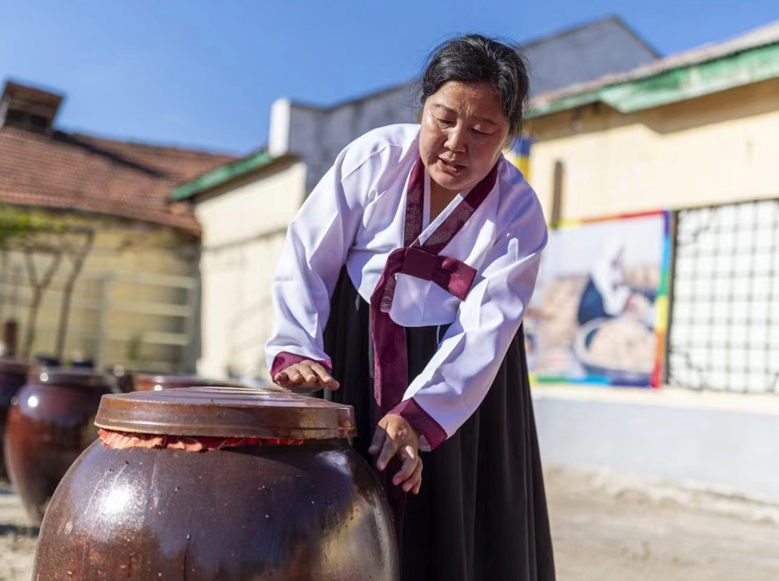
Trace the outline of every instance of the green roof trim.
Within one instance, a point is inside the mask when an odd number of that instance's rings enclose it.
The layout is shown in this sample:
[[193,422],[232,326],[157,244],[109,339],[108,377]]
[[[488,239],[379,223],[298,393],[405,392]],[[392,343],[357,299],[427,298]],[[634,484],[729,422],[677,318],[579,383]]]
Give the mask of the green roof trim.
[[597,102],[604,102],[620,112],[625,114],[699,97],[779,77],[779,42],[726,56],[715,60],[690,65],[686,65],[647,77],[601,87],[537,105],[528,111],[527,118],[537,118]]
[[264,167],[270,164],[277,159],[264,150],[202,174],[192,181],[180,185],[172,190],[169,197],[174,201],[184,201],[251,172]]

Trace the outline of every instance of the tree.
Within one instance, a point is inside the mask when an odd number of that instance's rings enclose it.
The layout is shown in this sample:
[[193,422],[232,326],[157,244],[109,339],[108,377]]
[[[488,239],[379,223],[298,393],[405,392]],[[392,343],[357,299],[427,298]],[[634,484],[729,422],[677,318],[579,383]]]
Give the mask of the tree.
[[[64,287],[63,299],[61,303],[55,354],[59,360],[63,360],[73,291],[75,284],[93,244],[95,233],[93,229],[74,225],[65,220],[58,220],[52,217],[44,217],[27,212],[4,208],[0,220],[0,249],[20,251],[24,257],[27,274],[33,290],[33,297],[30,305],[21,353],[26,359],[30,356],[34,342],[38,313],[41,306],[44,294],[65,257],[69,259],[72,267]],[[48,264],[41,274],[38,269],[35,258],[42,255],[50,258]]]
[[65,255],[72,261],[72,267],[64,288],[63,300],[61,306],[55,354],[60,361],[63,359],[73,290],[78,277],[82,271],[83,265],[93,245],[94,239],[94,231],[90,229],[84,229],[80,232],[70,232],[71,237],[75,238],[72,243],[64,244]]
[[[33,288],[33,297],[30,307],[21,353],[25,360],[30,357],[34,340],[38,314],[43,298],[44,292],[49,285],[61,262],[62,252],[55,248],[40,247],[30,236],[22,244],[22,250],[24,254],[27,273]],[[51,254],[51,260],[42,278],[38,278],[38,273],[35,263],[35,254]]]

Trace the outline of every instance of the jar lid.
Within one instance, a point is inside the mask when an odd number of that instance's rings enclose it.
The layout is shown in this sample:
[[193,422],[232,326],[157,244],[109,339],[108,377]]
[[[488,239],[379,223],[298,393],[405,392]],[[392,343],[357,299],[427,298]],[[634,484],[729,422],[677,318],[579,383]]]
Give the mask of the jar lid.
[[30,362],[10,357],[0,357],[0,373],[5,373],[27,375],[33,364]]
[[218,386],[240,388],[247,388],[248,386],[238,382],[230,380],[222,380],[192,375],[140,374],[133,378],[133,389],[136,391],[158,391],[162,389],[173,388],[201,386]]
[[356,435],[353,407],[298,395],[279,387],[258,389],[225,387],[188,387],[103,396],[95,421],[97,427],[115,431],[175,436],[202,436],[232,438],[263,438],[316,439],[344,438]]
[[115,382],[105,374],[99,373],[85,369],[77,368],[56,368],[36,367],[31,369],[28,375],[28,381],[32,383],[50,385],[73,387],[102,388],[107,388],[111,389],[115,388]]

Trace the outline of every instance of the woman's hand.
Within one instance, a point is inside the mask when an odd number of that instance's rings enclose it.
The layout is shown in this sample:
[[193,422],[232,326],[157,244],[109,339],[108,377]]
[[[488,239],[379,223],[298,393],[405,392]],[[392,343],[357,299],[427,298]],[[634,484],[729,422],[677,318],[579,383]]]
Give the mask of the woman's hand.
[[418,453],[419,443],[419,435],[413,427],[401,416],[394,414],[387,414],[379,423],[369,450],[370,455],[378,455],[377,468],[381,471],[385,470],[393,456],[397,456],[402,463],[402,469],[393,476],[393,485],[402,486],[404,491],[418,494],[421,486],[423,465]]
[[311,391],[315,391],[324,387],[330,390],[337,390],[340,386],[338,381],[334,379],[324,366],[317,362],[309,360],[305,360],[298,363],[291,365],[274,376],[274,382],[281,386],[292,390]]

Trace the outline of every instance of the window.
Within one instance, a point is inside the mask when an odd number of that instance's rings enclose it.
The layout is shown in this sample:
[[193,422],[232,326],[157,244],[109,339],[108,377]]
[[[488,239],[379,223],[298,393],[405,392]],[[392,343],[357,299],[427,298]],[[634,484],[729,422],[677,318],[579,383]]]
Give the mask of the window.
[[768,200],[680,211],[677,216],[672,303],[668,353],[669,383],[687,388],[743,392],[779,392],[779,360],[775,355],[779,348],[779,200]]
[[553,194],[551,216],[550,224],[552,228],[557,228],[561,222],[562,216],[562,208],[564,197],[565,166],[562,161],[558,160],[554,164],[553,183]]

